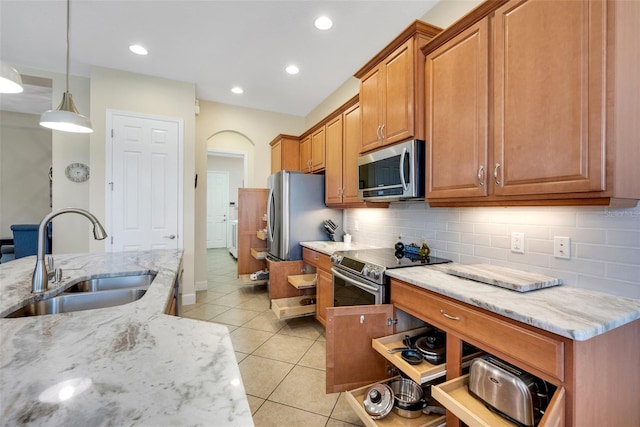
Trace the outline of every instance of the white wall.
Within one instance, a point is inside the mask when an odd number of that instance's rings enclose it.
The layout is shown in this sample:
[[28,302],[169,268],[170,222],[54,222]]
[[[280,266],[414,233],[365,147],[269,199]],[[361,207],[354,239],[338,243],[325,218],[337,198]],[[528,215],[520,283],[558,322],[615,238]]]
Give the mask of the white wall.
[[13,224],[38,224],[51,210],[50,203],[49,168],[52,163],[52,138],[51,131],[39,125],[39,115],[12,112],[0,111],[0,236],[5,237],[11,237],[12,233],[9,227]]
[[[486,263],[541,273],[562,279],[565,285],[640,299],[640,207],[614,210],[606,207],[506,207],[480,208],[430,208],[426,203],[392,203],[388,209],[353,209],[345,211],[345,229],[353,233],[353,241],[391,248],[400,233],[405,244],[426,240],[434,255],[465,263]],[[553,236],[567,236],[571,238],[571,260],[553,258]],[[518,254],[510,252],[510,236],[513,231],[525,233],[525,254]],[[357,220],[360,231],[355,231]]]
[[[102,221],[105,217],[105,147],[107,134],[106,123],[106,114],[108,109],[140,113],[182,119],[184,123],[183,178],[184,227],[183,232],[184,255],[183,260],[184,273],[183,280],[183,300],[195,302],[195,219],[195,193],[194,189],[195,167],[195,84],[158,78],[99,67],[93,67],[91,73],[91,115],[94,131],[91,135],[90,165],[92,177],[90,181],[91,196],[90,201],[91,211]],[[91,240],[92,251],[104,251],[104,242]],[[206,172],[200,176],[206,176]]]
[[[57,131],[51,131],[51,163],[53,167],[53,211],[65,207],[74,207],[89,209],[89,183],[74,183],[65,178],[65,169],[68,164],[78,162],[89,164],[90,138],[88,134],[74,134]],[[53,219],[53,253],[80,253],[90,251],[89,242],[92,238],[90,223],[78,215],[63,215]],[[52,80],[52,92],[51,109],[56,109],[66,88],[66,75],[18,66],[18,71],[23,74]],[[89,115],[89,79],[70,75],[69,82],[69,89],[73,96],[75,104],[82,114]]]

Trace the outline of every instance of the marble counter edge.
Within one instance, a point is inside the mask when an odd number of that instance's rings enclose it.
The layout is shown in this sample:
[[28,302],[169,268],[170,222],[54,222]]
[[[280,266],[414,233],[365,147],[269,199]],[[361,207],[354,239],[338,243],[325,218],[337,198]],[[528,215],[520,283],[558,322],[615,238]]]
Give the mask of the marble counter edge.
[[358,243],[353,243],[347,244],[343,242],[321,241],[307,241],[305,242],[300,242],[300,245],[307,248],[331,256],[334,252],[338,251],[357,250],[378,248],[375,246]]
[[387,275],[433,292],[544,330],[578,341],[584,341],[640,318],[640,300],[636,300],[567,286],[559,286],[522,293],[446,274],[436,266],[421,266],[387,271]]

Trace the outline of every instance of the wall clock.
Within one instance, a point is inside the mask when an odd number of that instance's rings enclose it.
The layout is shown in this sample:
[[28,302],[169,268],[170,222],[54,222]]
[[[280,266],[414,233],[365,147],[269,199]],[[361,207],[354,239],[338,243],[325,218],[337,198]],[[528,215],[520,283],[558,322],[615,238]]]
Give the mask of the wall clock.
[[67,166],[65,170],[65,174],[68,179],[73,182],[84,182],[88,180],[90,176],[90,171],[88,166],[82,163],[72,163]]

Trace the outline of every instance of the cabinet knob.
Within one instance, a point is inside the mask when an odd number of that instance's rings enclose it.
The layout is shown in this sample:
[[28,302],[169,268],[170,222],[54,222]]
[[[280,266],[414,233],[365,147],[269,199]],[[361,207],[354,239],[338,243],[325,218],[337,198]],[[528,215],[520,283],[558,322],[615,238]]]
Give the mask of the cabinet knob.
[[496,163],[494,170],[494,178],[496,185],[501,185],[501,182],[498,177],[498,171],[500,167],[500,163]]

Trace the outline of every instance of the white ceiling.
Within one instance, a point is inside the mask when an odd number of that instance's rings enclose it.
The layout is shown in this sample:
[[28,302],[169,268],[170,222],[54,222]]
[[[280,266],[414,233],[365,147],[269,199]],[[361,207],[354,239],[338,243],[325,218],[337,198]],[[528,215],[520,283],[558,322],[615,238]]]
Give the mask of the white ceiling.
[[[71,74],[89,77],[93,65],[195,83],[197,98],[217,102],[301,116],[305,116],[351,76],[414,20],[423,16],[438,0],[382,1],[351,0],[333,1],[299,0],[295,1],[143,0],[73,0],[71,4]],[[0,57],[18,68],[25,67],[65,73],[66,25],[66,2],[59,0],[0,0]],[[329,15],[334,21],[334,27],[325,33],[314,28],[313,21],[320,15]],[[150,51],[147,57],[136,56],[127,50],[131,43],[143,44]],[[302,70],[295,76],[287,75],[283,69],[292,62]],[[229,90],[237,85],[244,89],[244,95],[235,95]]]

